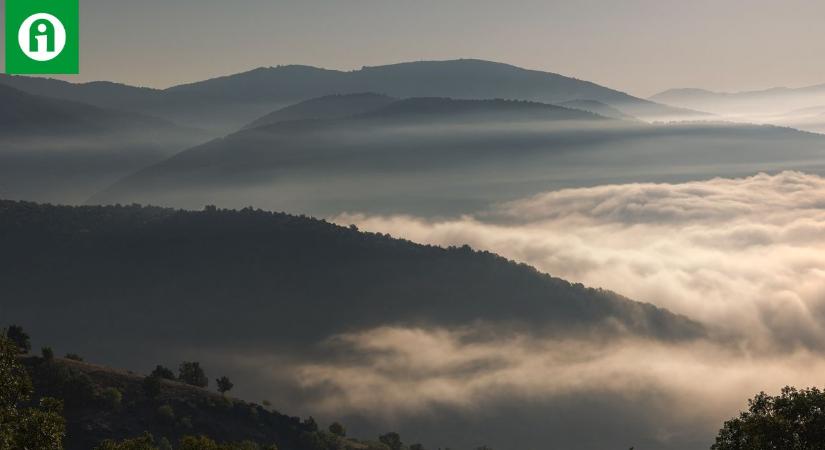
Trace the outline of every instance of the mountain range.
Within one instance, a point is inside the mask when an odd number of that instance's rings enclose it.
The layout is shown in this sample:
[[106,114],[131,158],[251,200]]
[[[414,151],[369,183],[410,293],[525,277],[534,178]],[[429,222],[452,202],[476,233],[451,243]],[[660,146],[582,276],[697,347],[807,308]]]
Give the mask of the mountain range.
[[700,113],[663,105],[589,82],[552,73],[524,69],[510,65],[480,60],[465,59],[445,61],[422,61],[364,68],[350,72],[295,65],[259,68],[246,72],[167,88],[162,90],[136,87],[107,82],[74,84],[56,80],[2,75],[0,82],[31,93],[82,102],[103,107],[140,112],[188,125],[223,133],[232,131],[276,109],[302,101],[327,95],[373,92],[400,98],[415,97],[449,97],[459,99],[485,99],[496,98],[554,103],[578,100],[598,101],[643,120],[665,120],[707,117]]
[[31,94],[0,84],[0,183],[0,194],[6,197],[70,203],[81,203],[108,184],[143,167],[159,161],[204,139],[206,135],[205,131],[178,126],[168,121],[136,113],[107,109],[71,100],[64,100]]
[[[232,208],[252,204],[271,209],[305,213],[326,217],[350,211],[436,215],[467,213],[482,209],[492,202],[509,200],[561,187],[596,185],[605,181],[638,180],[667,181],[746,173],[772,163],[788,169],[819,159],[825,139],[816,135],[778,127],[703,122],[676,124],[648,124],[634,120],[616,120],[578,109],[526,101],[490,100],[461,100],[445,98],[408,98],[401,100],[374,94],[321,97],[273,112],[242,130],[185,151],[129,176],[93,198],[92,203],[150,203],[196,209],[209,202]],[[788,147],[782,154],[776,152],[775,142],[782,140]],[[597,110],[593,103],[575,105]]]
[[668,90],[652,96],[651,100],[689,108],[698,108],[734,120],[761,123],[770,123],[814,132],[825,133],[825,84],[799,88],[791,88],[781,87],[762,90],[735,92],[715,92],[702,89],[688,88]]

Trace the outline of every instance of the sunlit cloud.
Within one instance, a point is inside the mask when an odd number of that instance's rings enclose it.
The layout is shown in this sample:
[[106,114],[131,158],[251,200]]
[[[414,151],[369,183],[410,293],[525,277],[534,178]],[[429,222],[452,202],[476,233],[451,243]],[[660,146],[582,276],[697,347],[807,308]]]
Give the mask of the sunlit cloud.
[[678,184],[627,184],[555,191],[495,206],[477,214],[442,220],[431,220],[407,216],[372,216],[348,214],[335,217],[335,221],[420,242],[441,245],[469,245],[536,266],[541,270],[572,281],[614,290],[635,299],[666,307],[741,338],[742,344],[756,351],[786,351],[797,346],[825,351],[825,328],[821,324],[825,314],[825,178],[796,172],[785,172],[775,175],[762,174],[741,179],[716,179]]

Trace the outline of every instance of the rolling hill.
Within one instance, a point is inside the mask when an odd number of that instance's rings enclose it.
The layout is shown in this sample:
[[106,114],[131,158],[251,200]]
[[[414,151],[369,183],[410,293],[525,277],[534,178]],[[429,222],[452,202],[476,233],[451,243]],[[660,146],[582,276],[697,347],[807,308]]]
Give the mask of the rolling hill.
[[798,88],[787,88],[781,87],[755,91],[729,92],[714,92],[702,89],[689,88],[668,90],[653,96],[651,100],[660,101],[688,108],[701,108],[732,120],[745,121],[757,123],[768,123],[821,133],[825,133],[825,117],[820,113],[825,106],[825,84]]
[[482,99],[497,98],[552,103],[576,100],[590,100],[602,102],[643,120],[668,120],[705,117],[700,113],[672,107],[641,99],[592,83],[552,73],[524,69],[510,65],[480,60],[463,59],[446,61],[423,61],[364,68],[348,72],[296,65],[260,68],[242,73],[176,86],[163,90],[140,88],[104,82],[77,84],[48,79],[2,76],[0,82],[31,93],[84,102],[100,106],[141,112],[220,133],[232,131],[276,109],[306,100],[328,95],[373,92],[399,98],[416,97],[449,97],[463,99]]
[[713,112],[727,112],[733,109],[764,106],[770,103],[778,103],[784,111],[822,105],[822,99],[825,94],[825,84],[798,88],[792,88],[780,87],[762,90],[734,92],[716,92],[703,89],[691,88],[680,88],[667,90],[652,96],[651,100],[667,102],[671,104],[695,108],[702,107]]
[[572,100],[560,103],[559,106],[586,111],[606,117],[621,120],[639,120],[611,106],[592,100]]
[[32,94],[0,84],[0,134],[3,138],[58,135],[71,136],[105,135],[107,133],[124,131],[145,132],[156,132],[160,130],[175,130],[176,126],[166,121],[148,116],[127,112],[109,110],[75,101],[63,100]]
[[319,96],[324,89],[329,93],[378,92],[397,97],[448,97],[462,99],[500,98],[553,103],[582,99],[599,101],[623,110],[637,117],[662,120],[668,117],[702,117],[699,113],[671,107],[636,98],[624,93],[584,81],[552,73],[522,69],[511,65],[480,60],[463,59],[444,61],[421,61],[363,68],[353,72],[338,72],[306,66],[287,66],[271,68],[260,68],[249,72],[169,88],[170,92],[202,96],[220,96],[227,100],[265,98],[295,101],[308,96]]
[[158,442],[165,440],[175,444],[185,436],[206,436],[218,442],[251,442],[264,446],[275,444],[280,450],[316,450],[312,443],[317,441],[328,442],[334,448],[370,449],[369,445],[354,439],[340,438],[319,429],[315,422],[286,415],[257,403],[250,403],[175,380],[159,379],[157,394],[149,394],[144,386],[147,376],[136,373],[72,359],[56,358],[45,360],[41,357],[27,356],[22,361],[33,382],[36,397],[50,396],[62,400],[65,406],[66,436],[64,443],[66,450],[90,450],[96,448],[105,440],[120,440],[137,438],[148,432]]
[[[601,327],[607,318],[638,334],[660,338],[682,338],[701,334],[701,326],[650,305],[630,301],[612,293],[573,285],[494,255],[465,248],[446,249],[419,245],[378,234],[363,233],[314,219],[248,209],[238,211],[209,208],[196,212],[150,207],[72,207],[5,201],[0,204],[0,242],[5,250],[0,256],[1,280],[3,316],[36,323],[36,333],[54,337],[67,326],[77,331],[62,341],[80,346],[79,351],[111,346],[112,341],[131,342],[133,326],[150,326],[156,338],[178,334],[185,341],[219,324],[224,334],[197,338],[202,345],[223,340],[264,343],[269,339],[310,342],[347,329],[401,322],[463,323],[476,320],[517,321],[543,326],[550,324],[566,329]],[[103,330],[115,333],[101,347],[86,339]],[[144,359],[141,355],[118,352],[118,357],[135,363]],[[214,313],[224,308],[232,309],[232,321]],[[34,320],[42,309],[52,309],[51,317]],[[314,313],[335,310],[334,314]]]
[[307,100],[275,111],[255,120],[243,128],[253,128],[293,120],[341,118],[361,114],[384,107],[399,100],[385,95],[370,93],[359,93],[357,94],[331,95]]
[[751,173],[770,166],[774,169],[805,167],[813,171],[822,160],[825,140],[815,135],[782,128],[718,123],[687,123],[679,125],[651,125],[634,121],[614,120],[576,109],[523,101],[414,98],[397,101],[377,110],[348,117],[290,121],[244,130],[190,149],[124,179],[93,198],[91,203],[149,203],[195,209],[211,203],[227,207],[250,205],[329,217],[344,212],[410,213],[421,215],[452,215],[479,210],[496,201],[504,201],[562,187],[584,186],[617,181],[672,181]]
[[0,84],[0,195],[11,198],[74,203],[79,203],[117,179],[148,165],[155,163],[206,138],[202,131],[177,126],[167,121],[139,114],[106,109],[74,101],[57,99],[31,94]]

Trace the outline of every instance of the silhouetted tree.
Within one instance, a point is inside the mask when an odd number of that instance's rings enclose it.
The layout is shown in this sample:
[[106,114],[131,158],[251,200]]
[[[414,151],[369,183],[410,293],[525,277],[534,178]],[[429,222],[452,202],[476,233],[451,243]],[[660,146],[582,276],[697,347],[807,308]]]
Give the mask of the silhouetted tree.
[[303,422],[304,428],[310,432],[314,432],[318,431],[319,428],[315,419],[311,416]]
[[825,392],[815,388],[798,389],[791,387],[784,387],[778,396],[770,396],[763,392],[748,401],[748,409],[735,418],[725,422],[711,449],[716,450],[785,449],[825,449]]
[[402,450],[403,446],[401,439],[399,434],[395,432],[390,432],[379,436],[379,441],[384,444],[388,446],[392,450]]
[[18,349],[19,353],[28,353],[31,348],[30,339],[29,335],[25,332],[21,326],[17,325],[10,325],[6,331],[6,336]]
[[224,376],[216,379],[217,387],[218,391],[222,394],[224,394],[229,391],[234,387],[234,384],[230,381],[228,377]]
[[41,352],[42,358],[47,361],[52,361],[54,358],[54,353],[52,349],[53,348],[46,346],[48,347],[42,347]]
[[165,379],[174,380],[177,379],[171,369],[161,365],[157,365],[155,369],[151,373],[150,375]]
[[182,362],[180,365],[178,379],[183,382],[194,386],[203,387],[208,386],[208,379],[200,366],[199,362]]
[[343,437],[346,436],[346,429],[342,424],[338,422],[334,422],[329,426],[329,430],[332,434]]

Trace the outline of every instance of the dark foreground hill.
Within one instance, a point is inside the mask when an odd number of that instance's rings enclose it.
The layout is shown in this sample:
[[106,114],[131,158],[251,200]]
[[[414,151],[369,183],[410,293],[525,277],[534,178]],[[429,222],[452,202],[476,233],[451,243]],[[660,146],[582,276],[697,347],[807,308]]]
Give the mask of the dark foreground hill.
[[[0,202],[0,291],[3,315],[38,324],[37,334],[72,335],[76,344],[101,335],[111,342],[126,342],[139,346],[143,339],[190,341],[204,345],[233,342],[252,345],[315,341],[338,332],[395,323],[461,324],[479,320],[521,322],[561,332],[600,329],[610,322],[635,334],[665,339],[689,338],[703,333],[697,324],[659,308],[628,300],[611,292],[585,288],[535,271],[529,266],[513,263],[493,254],[462,248],[444,249],[345,228],[315,219],[249,209],[238,211],[208,209],[196,212],[138,206],[69,207],[6,201]],[[153,330],[149,337],[136,330]]]
[[148,388],[148,376],[71,359],[55,358],[51,359],[29,356],[22,360],[33,383],[36,397],[53,397],[62,400],[65,406],[63,414],[66,421],[66,438],[64,442],[65,450],[93,450],[105,440],[119,441],[138,437],[148,432],[158,442],[165,440],[175,445],[183,436],[205,436],[217,442],[227,443],[252,442],[267,448],[274,443],[279,450],[363,449],[388,450],[376,441],[360,442],[356,439],[340,437],[328,432],[313,420],[285,415],[270,407],[247,402],[178,381],[157,377],[153,389]]

